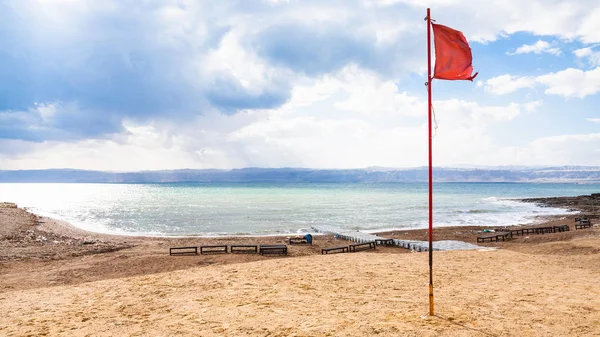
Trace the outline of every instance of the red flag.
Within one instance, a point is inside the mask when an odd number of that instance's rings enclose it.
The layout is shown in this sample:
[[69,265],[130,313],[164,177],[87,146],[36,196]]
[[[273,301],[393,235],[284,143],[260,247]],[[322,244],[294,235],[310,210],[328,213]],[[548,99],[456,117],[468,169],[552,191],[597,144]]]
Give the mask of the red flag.
[[433,78],[448,80],[472,80],[476,77],[478,73],[472,74],[473,70],[472,63],[472,53],[467,41],[462,32],[450,28],[442,25],[432,23],[434,36],[435,54],[436,58],[434,74]]

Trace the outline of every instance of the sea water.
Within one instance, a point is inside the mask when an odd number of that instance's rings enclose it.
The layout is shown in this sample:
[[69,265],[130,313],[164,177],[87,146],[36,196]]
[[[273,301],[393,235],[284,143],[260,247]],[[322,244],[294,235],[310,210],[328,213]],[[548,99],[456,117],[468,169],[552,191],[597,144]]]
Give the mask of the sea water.
[[[0,185],[0,201],[13,202],[35,213],[68,221],[76,226],[89,231],[116,234],[169,236],[190,235],[270,235],[309,232],[312,225],[330,225],[347,229],[371,231],[426,228],[428,221],[428,184],[414,183],[345,184],[305,183],[233,183],[229,184],[203,183],[107,184],[66,184],[14,183]],[[434,188],[434,226],[499,226],[534,223],[537,216],[569,213],[564,209],[542,207],[529,203],[518,202],[518,198],[585,195],[600,192],[600,184],[441,183],[435,183]]]

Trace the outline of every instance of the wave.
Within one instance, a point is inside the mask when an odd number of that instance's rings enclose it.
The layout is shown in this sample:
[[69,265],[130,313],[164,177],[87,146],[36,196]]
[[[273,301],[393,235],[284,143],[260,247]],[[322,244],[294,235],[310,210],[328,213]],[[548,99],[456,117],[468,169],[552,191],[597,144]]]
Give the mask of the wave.
[[489,209],[470,209],[468,210],[460,210],[454,211],[454,213],[463,214],[480,214],[493,213],[497,213],[501,212],[499,210]]

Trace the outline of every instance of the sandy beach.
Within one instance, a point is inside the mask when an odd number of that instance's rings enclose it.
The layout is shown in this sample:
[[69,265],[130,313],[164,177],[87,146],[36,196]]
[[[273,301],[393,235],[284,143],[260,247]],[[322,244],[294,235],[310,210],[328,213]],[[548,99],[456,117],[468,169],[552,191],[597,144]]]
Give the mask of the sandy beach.
[[[434,252],[435,273],[436,317],[427,317],[428,253],[415,253],[398,247],[378,247],[375,251],[320,256],[320,248],[348,244],[331,236],[316,236],[314,246],[291,246],[287,257],[232,254],[222,255],[168,256],[169,247],[189,245],[286,242],[287,237],[183,238],[151,238],[103,235],[82,231],[64,222],[38,216],[6,203],[0,206],[0,303],[0,335],[13,336],[47,335],[100,336],[122,335],[281,336],[353,336],[357,335],[410,336],[600,336],[600,228],[574,230],[574,216],[550,217],[543,224],[570,224],[570,232],[525,236],[504,242],[479,244],[492,249],[470,251]],[[436,228],[435,240],[452,239],[474,243],[482,227]],[[426,230],[384,232],[387,237],[425,240]]]

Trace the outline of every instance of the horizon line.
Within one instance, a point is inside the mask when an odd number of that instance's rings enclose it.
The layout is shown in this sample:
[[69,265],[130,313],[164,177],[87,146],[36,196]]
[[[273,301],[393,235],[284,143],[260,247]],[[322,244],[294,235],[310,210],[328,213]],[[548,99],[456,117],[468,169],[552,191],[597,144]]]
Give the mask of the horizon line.
[[[367,170],[371,169],[386,170],[395,170],[428,169],[426,165],[421,166],[401,167],[372,166],[356,168],[325,168],[303,167],[263,167],[253,166],[233,168],[187,168],[165,169],[124,170],[104,170],[92,169],[70,168],[43,168],[21,169],[0,169],[0,172],[37,171],[84,171],[95,172],[112,173],[116,174],[121,173],[135,173],[150,172],[173,171],[229,171],[255,169],[266,170],[303,170],[326,171],[359,170]],[[600,169],[600,166],[588,165],[497,165],[466,165],[433,166],[434,169],[461,169],[484,170],[508,170],[531,169],[569,168],[590,169]]]

